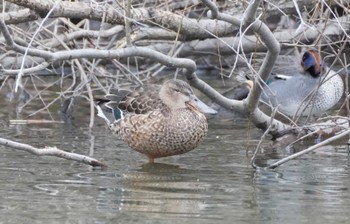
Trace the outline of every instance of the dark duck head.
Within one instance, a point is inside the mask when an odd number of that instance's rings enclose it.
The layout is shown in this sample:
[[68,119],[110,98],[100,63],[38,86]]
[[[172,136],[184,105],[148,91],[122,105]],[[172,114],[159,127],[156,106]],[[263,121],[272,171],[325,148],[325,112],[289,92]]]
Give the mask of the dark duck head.
[[302,58],[301,65],[304,71],[309,73],[312,77],[316,78],[320,77],[321,73],[322,73],[324,68],[322,60],[318,52],[314,50],[309,50],[304,53]]

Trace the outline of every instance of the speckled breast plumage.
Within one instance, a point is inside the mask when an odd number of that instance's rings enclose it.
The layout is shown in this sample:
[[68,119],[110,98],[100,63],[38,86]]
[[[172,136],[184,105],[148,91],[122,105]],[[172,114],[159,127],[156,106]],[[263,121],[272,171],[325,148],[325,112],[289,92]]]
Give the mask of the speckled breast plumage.
[[278,107],[279,111],[291,117],[300,115],[304,116],[313,115],[319,116],[331,108],[338,103],[342,96],[344,91],[344,86],[343,81],[339,74],[328,68],[322,61],[320,56],[316,50],[309,50],[304,53],[301,62],[302,71],[292,68],[293,73],[287,75],[288,69],[285,69],[285,76],[282,78],[273,78],[264,89],[264,93],[262,95],[262,99],[265,103],[270,104],[274,107]]
[[203,141],[207,134],[208,127],[205,115],[198,111],[194,111],[189,109],[179,109],[175,111],[172,111],[166,108],[155,110],[143,115],[127,114],[124,118],[113,123],[110,127],[113,133],[119,137],[133,149],[150,157],[157,158],[175,155],[185,153],[194,149]]
[[203,112],[203,108],[200,100],[194,96],[192,89],[188,84],[180,80],[169,80],[161,86],[157,85],[151,85],[136,89],[132,91],[124,90],[111,90],[110,94],[106,95],[107,102],[100,103],[98,107],[98,115],[105,119],[111,131],[131,148],[148,156],[150,162],[157,158],[181,154],[185,153],[194,149],[205,139],[208,131],[208,127],[207,120]]
[[270,84],[268,88],[264,88],[267,95],[262,95],[262,99],[266,102],[271,101],[272,105],[279,106],[279,111],[292,117],[296,113],[306,116],[310,114],[315,115],[320,115],[332,107],[340,100],[343,93],[343,82],[340,76],[334,74],[331,70],[326,77],[323,84],[321,78],[314,78],[301,74],[295,74],[291,79],[274,82]]

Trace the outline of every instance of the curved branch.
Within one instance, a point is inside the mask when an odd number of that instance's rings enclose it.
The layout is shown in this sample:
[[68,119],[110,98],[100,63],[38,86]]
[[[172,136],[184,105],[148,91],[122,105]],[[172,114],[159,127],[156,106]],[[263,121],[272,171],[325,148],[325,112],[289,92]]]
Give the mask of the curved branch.
[[209,15],[212,19],[216,19],[227,22],[231,24],[233,24],[237,26],[240,26],[241,22],[241,20],[237,18],[232,16],[225,13],[220,13],[217,7],[214,3],[209,0],[202,0],[202,1],[210,10],[210,12],[208,12],[208,17]]
[[[269,29],[264,23],[259,20],[255,19],[255,14],[260,2],[259,0],[255,0],[252,4],[249,5],[245,13],[243,21],[237,19],[224,13],[220,13],[214,3],[208,0],[202,0],[203,3],[209,7],[212,11],[212,15],[219,19],[229,22],[236,25],[244,24],[250,30],[254,31],[260,38],[265,44],[268,50],[266,57],[262,65],[259,70],[258,75],[264,81],[266,80],[271,72],[280,50],[279,44]],[[253,88],[250,92],[247,99],[241,102],[245,107],[239,111],[244,112],[248,117],[252,117],[254,124],[258,127],[265,130],[269,127],[269,123],[271,122],[271,118],[260,111],[257,107],[262,90],[260,86],[255,84]],[[277,132],[289,127],[281,122],[273,118],[271,126],[271,134],[275,134]],[[227,102],[227,99],[223,99],[219,100],[213,97],[212,100],[224,107],[232,110],[235,106],[224,103]],[[213,93],[209,93],[208,96],[214,95]],[[237,102],[231,101],[231,103],[238,104]]]
[[1,64],[0,66],[0,70],[3,74],[4,75],[8,75],[17,76],[19,72],[23,72],[23,74],[33,73],[38,72],[42,70],[47,68],[47,67],[51,64],[47,62],[43,62],[33,67],[27,68],[20,70],[22,69],[10,69],[12,70],[4,69]]
[[263,63],[258,72],[258,75],[254,85],[248,96],[247,101],[249,111],[253,112],[257,108],[262,90],[261,85],[257,85],[261,78],[264,84],[271,72],[280,50],[280,46],[270,30],[262,21],[255,19],[256,15],[255,14],[260,2],[259,0],[255,0],[252,4],[249,5],[246,11],[246,15],[244,19],[244,25],[251,25],[249,29],[250,29],[257,33],[268,49],[268,51]]
[[230,99],[224,96],[218,92],[204,81],[198,78],[198,76],[194,73],[190,73],[188,72],[185,74],[190,84],[199,90],[212,100],[222,106],[232,111],[236,111],[241,113],[244,114],[245,112],[244,101],[241,101]]
[[[2,19],[0,19],[0,30],[2,34],[3,34],[8,48],[12,49],[16,51],[24,54],[26,52],[27,48],[19,45],[13,41],[12,37],[6,25]],[[35,49],[31,48],[30,50],[29,48],[27,54],[29,55],[36,56],[44,58],[49,58],[51,57],[51,53],[46,51]]]
[[183,68],[187,69],[189,73],[194,73],[196,69],[196,65],[194,61],[189,59],[181,58],[174,58],[163,54],[151,49],[143,47],[130,47],[128,48],[117,49],[107,50],[85,49],[81,49],[62,51],[58,52],[50,53],[50,57],[46,59],[53,61],[64,60],[68,60],[79,58],[86,58],[90,59],[99,58],[107,58],[112,59],[110,58],[129,57],[138,56],[142,57],[149,58],[162,64],[171,67]]

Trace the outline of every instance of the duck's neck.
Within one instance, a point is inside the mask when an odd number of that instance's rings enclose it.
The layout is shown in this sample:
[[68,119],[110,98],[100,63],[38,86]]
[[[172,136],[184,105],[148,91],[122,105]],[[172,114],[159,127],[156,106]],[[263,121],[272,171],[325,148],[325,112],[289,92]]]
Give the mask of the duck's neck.
[[319,66],[313,65],[315,66],[312,66],[305,70],[307,72],[312,76],[310,77],[317,78],[318,78],[322,76],[322,74],[324,74],[326,70],[325,66],[321,65]]

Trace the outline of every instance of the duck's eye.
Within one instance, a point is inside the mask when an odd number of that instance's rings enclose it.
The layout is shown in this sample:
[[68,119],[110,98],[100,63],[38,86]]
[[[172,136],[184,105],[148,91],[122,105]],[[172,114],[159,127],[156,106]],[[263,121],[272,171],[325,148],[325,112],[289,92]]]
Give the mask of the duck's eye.
[[180,92],[180,90],[178,89],[174,89],[175,92]]
[[307,57],[308,59],[310,55],[307,53],[305,53],[302,58],[303,61],[307,59]]

